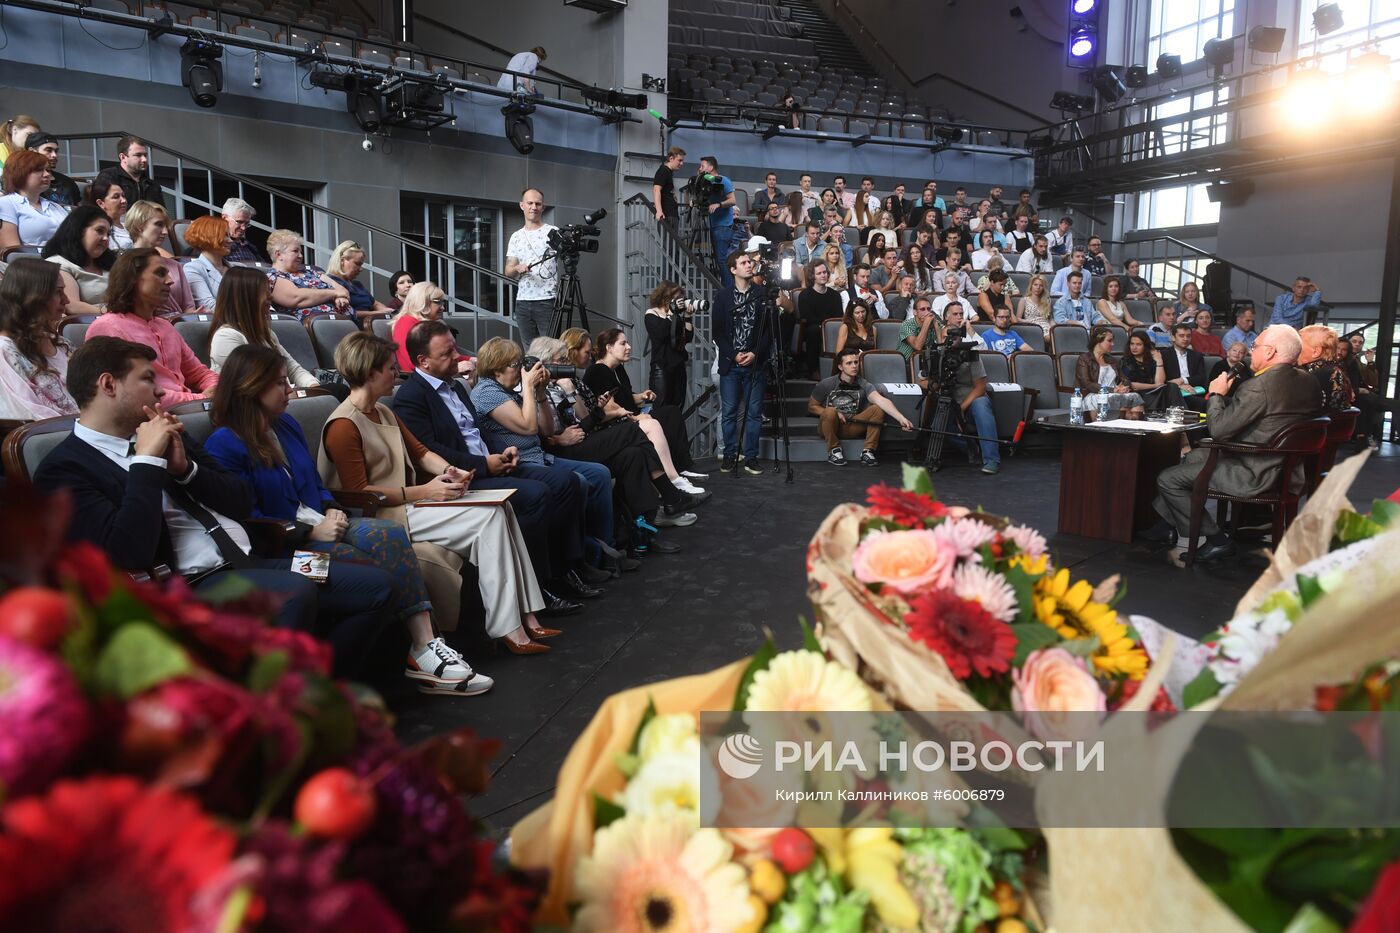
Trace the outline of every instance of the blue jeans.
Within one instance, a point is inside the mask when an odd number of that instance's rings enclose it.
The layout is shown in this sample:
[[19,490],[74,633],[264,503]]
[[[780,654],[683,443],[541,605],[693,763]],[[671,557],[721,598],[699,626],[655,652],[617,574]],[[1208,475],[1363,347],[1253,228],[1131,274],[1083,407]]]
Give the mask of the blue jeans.
[[984,394],[971,402],[966,413],[971,417],[979,437],[982,456],[984,463],[1000,464],[1000,447],[997,441],[997,428],[991,400]]
[[[584,510],[586,534],[603,542],[609,546],[613,546],[613,513],[612,476],[607,466],[601,463],[573,460],[555,456],[554,464],[571,470],[582,479],[586,487]],[[599,552],[594,553],[596,549],[589,541],[586,548],[588,558],[596,565]]]
[[742,452],[750,459],[758,459],[761,427],[761,410],[765,385],[764,371],[760,364],[750,367],[733,366],[721,376],[720,387],[722,413],[723,456],[734,457],[739,453],[738,418],[740,408],[745,407]]
[[716,261],[716,265],[721,282],[725,288],[732,288],[735,283],[727,264],[727,260],[732,248],[732,242],[734,228],[732,224],[721,226],[711,226],[711,235]]

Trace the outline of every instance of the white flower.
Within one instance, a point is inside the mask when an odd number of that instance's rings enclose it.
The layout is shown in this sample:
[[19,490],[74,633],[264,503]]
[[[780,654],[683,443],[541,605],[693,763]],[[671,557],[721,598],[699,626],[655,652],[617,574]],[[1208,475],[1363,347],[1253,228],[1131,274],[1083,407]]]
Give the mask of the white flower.
[[701,777],[699,739],[693,737],[682,749],[657,755],[644,763],[623,791],[619,802],[628,814],[650,815],[654,814],[681,813],[691,820],[698,820]]
[[942,522],[933,529],[933,534],[942,542],[955,551],[960,559],[974,558],[980,560],[977,551],[981,546],[995,539],[997,532],[991,526],[979,520],[968,518],[961,518]]
[[1207,664],[1226,693],[1259,664],[1263,657],[1273,650],[1292,625],[1285,611],[1280,608],[1263,615],[1251,614],[1229,623],[1216,645],[1216,657]]
[[697,727],[695,717],[689,713],[660,714],[653,717],[642,730],[639,738],[638,749],[639,760],[644,763],[659,755],[678,751],[693,737],[697,736]]
[[1002,575],[979,564],[967,563],[954,570],[953,587],[955,594],[966,601],[979,603],[988,614],[1004,622],[1010,623],[1018,617],[1019,609],[1015,591]]
[[1046,553],[1048,547],[1046,539],[1037,531],[1024,525],[1010,525],[1003,532],[1003,537],[1015,544],[1018,550],[1032,558],[1040,557]]

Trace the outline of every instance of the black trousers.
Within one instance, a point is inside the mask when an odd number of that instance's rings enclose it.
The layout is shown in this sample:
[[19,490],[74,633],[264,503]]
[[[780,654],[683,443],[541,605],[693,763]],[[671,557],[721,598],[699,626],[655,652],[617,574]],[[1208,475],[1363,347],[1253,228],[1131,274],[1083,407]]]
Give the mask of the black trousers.
[[607,425],[589,433],[579,443],[551,451],[559,456],[581,461],[602,463],[608,467],[615,480],[614,499],[629,525],[636,516],[651,513],[660,505],[661,499],[651,479],[653,474],[663,469],[655,449],[638,426],[629,420]]
[[687,389],[686,372],[688,364],[685,360],[668,366],[653,365],[650,367],[648,388],[656,394],[656,405],[685,407]]

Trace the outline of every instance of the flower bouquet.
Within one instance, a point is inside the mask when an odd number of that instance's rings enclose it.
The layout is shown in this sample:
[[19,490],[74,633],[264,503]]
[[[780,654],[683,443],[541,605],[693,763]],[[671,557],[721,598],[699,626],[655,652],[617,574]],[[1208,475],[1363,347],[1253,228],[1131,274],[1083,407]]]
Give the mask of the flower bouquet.
[[133,582],[92,546],[62,544],[71,506],[63,494],[48,497],[10,485],[0,493],[0,927],[7,930],[262,931],[527,930],[540,883],[496,864],[493,844],[477,836],[461,797],[481,789],[494,745],[463,730],[410,749],[399,746],[382,705],[369,691],[330,679],[331,648],[307,635],[268,626],[266,596],[234,584],[204,603],[178,579],[165,584]]
[[[1008,829],[898,829],[898,820],[848,829],[796,829],[798,806],[778,807],[756,787],[720,774],[702,751],[697,712],[864,712],[889,709],[852,671],[825,657],[810,632],[802,650],[779,653],[769,641],[755,656],[710,673],[628,690],[608,698],[564,761],[553,801],[518,824],[512,836],[512,859],[520,866],[550,869],[550,885],[538,916],[541,923],[587,931],[816,931],[913,930],[1016,933],[1044,927],[1023,887],[1027,838]],[[723,807],[735,828],[703,828],[702,804]]]

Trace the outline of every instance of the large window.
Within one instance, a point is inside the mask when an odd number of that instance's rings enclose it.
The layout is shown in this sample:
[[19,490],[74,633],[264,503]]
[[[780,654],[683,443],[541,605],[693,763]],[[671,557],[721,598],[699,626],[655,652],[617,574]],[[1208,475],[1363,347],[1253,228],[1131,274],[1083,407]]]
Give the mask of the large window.
[[[1347,55],[1336,50],[1375,40],[1379,51],[1393,59],[1400,58],[1400,4],[1393,0],[1336,0],[1343,14],[1343,23],[1341,28],[1325,36],[1318,36],[1313,23],[1313,13],[1321,0],[1301,0],[1299,14],[1299,59],[1316,54],[1321,55],[1321,68],[1334,73],[1344,70]],[[1392,66],[1392,74],[1400,79],[1400,62]]]
[[[405,194],[401,195],[401,235],[410,240],[424,243],[429,247],[486,269],[499,269],[503,262],[503,213],[498,207]],[[464,266],[451,263],[438,256],[406,248],[403,267],[418,279],[429,278],[442,286],[449,296],[489,311],[501,312],[506,304],[503,289],[496,280]]]
[[[1183,62],[1192,62],[1202,57],[1202,46],[1210,39],[1233,34],[1236,0],[1152,0],[1149,16],[1147,64],[1155,63],[1160,54],[1178,54]],[[1377,0],[1377,2],[1393,2],[1393,0]]]
[[1219,204],[1211,202],[1206,193],[1207,184],[1193,184],[1187,186],[1159,189],[1140,195],[1138,199],[1138,229],[1156,229],[1219,222]]

